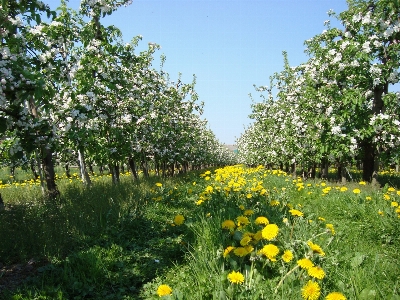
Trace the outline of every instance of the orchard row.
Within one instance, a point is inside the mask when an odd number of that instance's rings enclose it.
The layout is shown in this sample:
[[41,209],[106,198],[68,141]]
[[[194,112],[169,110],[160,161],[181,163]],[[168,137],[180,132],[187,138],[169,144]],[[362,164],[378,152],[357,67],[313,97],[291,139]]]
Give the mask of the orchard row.
[[329,11],[329,16],[336,19],[340,27],[331,27],[331,21],[325,21],[326,30],[305,42],[308,61],[296,67],[290,67],[286,53],[284,52],[284,70],[271,76],[270,86],[257,87],[257,91],[261,92],[262,102],[253,104],[251,117],[256,121],[240,136],[238,144],[241,161],[251,165],[259,164],[292,167],[292,172],[296,172],[296,166],[300,166],[309,172],[309,176],[314,176],[317,164],[327,171],[327,165],[334,165],[339,171],[339,178],[345,179],[347,166],[357,164],[363,168],[363,181],[375,181],[379,166],[399,164],[400,126],[400,93],[391,91],[399,81],[400,53],[400,6],[398,1],[383,0],[361,1],[350,0],[348,10],[339,14]]
[[147,175],[148,165],[164,171],[178,168],[182,170],[202,165],[225,165],[233,162],[233,154],[220,145],[213,133],[207,127],[207,122],[201,118],[203,104],[199,103],[195,88],[196,78],[190,83],[183,83],[180,78],[174,83],[162,68],[164,57],[159,71],[152,67],[153,56],[159,45],[149,44],[148,49],[139,53],[135,49],[142,37],[136,37],[129,43],[123,43],[121,31],[113,26],[106,27],[101,24],[101,19],[123,5],[128,5],[131,1],[104,0],[100,1],[82,0],[79,12],[68,8],[66,0],[55,11],[40,1],[26,1],[3,1],[0,11],[0,40],[0,132],[3,137],[1,145],[1,160],[11,166],[22,165],[31,165],[33,169],[39,167],[40,178],[45,178],[48,192],[52,195],[58,195],[58,190],[54,180],[54,158],[66,165],[79,163],[83,182],[90,185],[87,167],[93,164],[110,167],[114,182],[118,180],[118,166],[122,163],[129,165],[134,175],[140,166]]

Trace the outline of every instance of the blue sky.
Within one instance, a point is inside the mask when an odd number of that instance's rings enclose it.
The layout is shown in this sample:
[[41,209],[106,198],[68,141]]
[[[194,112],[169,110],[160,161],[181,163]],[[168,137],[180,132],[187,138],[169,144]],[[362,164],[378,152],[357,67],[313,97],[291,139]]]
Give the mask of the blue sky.
[[[269,85],[269,77],[275,72],[281,71],[283,67],[282,51],[287,51],[290,65],[294,66],[307,61],[307,57],[304,53],[304,41],[325,30],[323,23],[328,19],[327,10],[332,9],[338,13],[347,9],[346,0],[170,0],[135,0],[127,7],[122,7],[110,16],[106,16],[101,23],[105,25],[115,25],[123,32],[124,40],[128,42],[135,36],[142,35],[143,39],[138,48],[147,48],[148,41],[161,45],[161,50],[155,53],[157,58],[163,53],[166,57],[164,68],[170,75],[172,80],[176,80],[180,71],[184,82],[191,83],[193,74],[197,76],[196,90],[200,99],[205,104],[203,118],[207,119],[210,128],[221,143],[234,144],[236,139],[252,121],[247,117],[251,112],[250,92],[256,101],[262,101],[252,85]],[[78,9],[80,0],[69,0],[70,7]],[[46,1],[54,10],[59,4],[59,0]]]

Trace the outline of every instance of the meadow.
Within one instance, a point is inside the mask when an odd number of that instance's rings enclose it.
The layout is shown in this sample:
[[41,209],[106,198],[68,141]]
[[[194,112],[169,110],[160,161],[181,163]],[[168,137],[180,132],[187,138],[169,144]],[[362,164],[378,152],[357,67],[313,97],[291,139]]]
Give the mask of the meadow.
[[305,180],[291,177],[282,171],[238,166],[192,172],[171,178],[161,178],[154,175],[149,178],[134,182],[129,173],[124,173],[119,184],[112,185],[109,175],[93,175],[93,186],[84,188],[76,172],[69,179],[60,170],[57,181],[61,195],[55,202],[42,198],[39,182],[20,170],[11,178],[5,170],[0,175],[0,191],[6,207],[0,211],[0,299],[304,299],[308,300],[371,299],[400,299],[400,235],[400,197],[399,174],[393,171],[381,172],[379,179],[382,185],[378,188],[359,180],[357,172],[353,173],[353,181],[343,185],[331,180]]

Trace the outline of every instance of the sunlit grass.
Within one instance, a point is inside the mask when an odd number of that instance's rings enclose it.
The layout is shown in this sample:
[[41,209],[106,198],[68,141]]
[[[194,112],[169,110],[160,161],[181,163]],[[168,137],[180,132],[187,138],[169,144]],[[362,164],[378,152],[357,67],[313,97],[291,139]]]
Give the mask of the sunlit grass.
[[[92,176],[93,185],[85,190],[77,174],[67,179],[61,174],[57,180],[62,195],[58,201],[49,203],[41,198],[40,185],[13,183],[0,189],[7,207],[1,214],[0,233],[4,241],[0,250],[0,261],[7,263],[23,262],[32,258],[49,260],[48,264],[26,285],[8,293],[16,299],[67,299],[75,298],[157,299],[161,296],[172,299],[302,299],[312,292],[311,282],[319,287],[318,299],[324,299],[330,292],[340,293],[348,299],[387,299],[388,295],[399,296],[399,253],[400,193],[395,185],[388,184],[379,189],[361,181],[350,182],[344,185],[329,181],[294,179],[282,171],[240,166],[232,166],[168,179],[153,177],[134,182],[128,172],[121,176],[121,184],[112,185],[110,175]],[[314,266],[310,269],[303,265],[303,259],[308,259]]]

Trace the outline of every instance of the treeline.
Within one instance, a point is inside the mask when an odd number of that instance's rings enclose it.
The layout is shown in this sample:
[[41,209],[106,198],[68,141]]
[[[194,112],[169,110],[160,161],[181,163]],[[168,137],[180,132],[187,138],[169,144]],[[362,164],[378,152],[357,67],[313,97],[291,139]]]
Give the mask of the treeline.
[[239,138],[238,145],[241,162],[252,165],[260,164],[284,167],[294,173],[299,166],[308,172],[310,176],[315,176],[315,169],[317,165],[327,172],[328,165],[337,167],[341,179],[346,180],[346,168],[356,164],[361,166],[363,180],[375,183],[379,167],[399,165],[400,133],[400,93],[390,91],[392,85],[399,82],[400,52],[400,1],[380,0],[348,0],[348,10],[339,14],[329,11],[329,16],[335,18],[341,24],[341,28],[331,27],[330,21],[325,21],[326,29],[321,33],[306,41],[306,52],[309,56],[308,61],[296,67],[290,67],[286,51],[284,54],[284,70],[271,76],[269,86],[257,87],[257,91],[261,92],[262,102],[253,104],[251,117],[255,121]]
[[147,50],[137,53],[135,49],[142,37],[136,37],[129,43],[124,43],[121,31],[114,26],[105,27],[101,23],[102,18],[112,13],[121,6],[130,4],[130,1],[118,1],[114,0],[94,1],[82,0],[79,12],[68,8],[68,1],[61,1],[60,7],[55,10],[42,2],[34,0],[22,1],[1,1],[0,16],[0,106],[1,160],[3,165],[31,167],[43,180],[43,187],[51,197],[59,194],[54,178],[54,163],[57,156],[57,163],[64,165],[78,164],[84,184],[91,185],[87,167],[94,165],[107,166],[112,174],[113,182],[118,182],[120,165],[124,164],[130,168],[134,176],[140,167],[147,176],[149,163],[164,174],[177,168],[183,171],[203,165],[223,165],[232,163],[235,159],[232,153],[223,147],[207,127],[207,122],[201,119],[203,105],[199,100],[195,88],[196,78],[190,83],[182,82],[180,76],[176,82],[171,81],[168,73],[163,70],[164,56],[160,69],[152,67],[153,56],[159,45],[149,44]]

